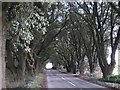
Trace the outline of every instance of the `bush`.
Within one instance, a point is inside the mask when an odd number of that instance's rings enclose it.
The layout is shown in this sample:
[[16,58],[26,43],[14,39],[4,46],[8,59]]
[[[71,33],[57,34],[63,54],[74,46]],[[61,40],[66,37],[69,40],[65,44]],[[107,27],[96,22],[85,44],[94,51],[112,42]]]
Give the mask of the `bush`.
[[109,77],[111,78],[103,79],[105,78],[98,79],[98,80],[106,82],[116,83],[120,84],[120,75],[116,75],[114,76]]

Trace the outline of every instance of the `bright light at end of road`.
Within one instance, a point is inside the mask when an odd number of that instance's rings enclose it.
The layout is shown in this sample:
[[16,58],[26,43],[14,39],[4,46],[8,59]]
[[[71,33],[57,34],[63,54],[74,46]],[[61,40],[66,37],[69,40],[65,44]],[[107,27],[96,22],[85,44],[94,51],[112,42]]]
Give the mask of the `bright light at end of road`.
[[51,64],[50,62],[46,64],[46,69],[51,69],[53,67],[52,62]]

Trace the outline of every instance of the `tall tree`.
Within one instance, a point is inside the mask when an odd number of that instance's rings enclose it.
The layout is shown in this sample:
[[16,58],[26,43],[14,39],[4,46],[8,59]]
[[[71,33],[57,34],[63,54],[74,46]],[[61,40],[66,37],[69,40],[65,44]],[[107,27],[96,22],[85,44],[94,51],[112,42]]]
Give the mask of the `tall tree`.
[[[92,33],[93,38],[97,53],[97,55],[99,62],[103,75],[104,78],[109,77],[107,76],[111,75],[115,65],[115,59],[113,59],[114,57],[111,58],[111,62],[109,65],[107,60],[106,57],[106,48],[105,50],[106,46],[105,40],[104,36],[105,38],[105,32],[107,32],[109,31],[105,29],[110,29],[107,27],[113,27],[110,25],[110,21],[109,23],[108,18],[110,18],[109,14],[110,15],[109,11],[110,13],[110,7],[108,3],[85,3],[83,4],[78,4],[83,10],[85,15],[83,17],[82,14],[79,14],[85,21],[89,26],[88,26],[90,29]],[[118,30],[115,42],[116,42],[117,39],[117,44],[115,44],[115,48],[114,49],[115,51],[112,50],[112,52],[113,54],[116,50],[118,43],[120,34],[119,36],[119,28]],[[105,18],[103,18],[103,15],[105,15]],[[113,56],[116,54],[111,55]],[[93,12],[92,10],[93,8]],[[101,12],[98,12],[99,11]],[[113,38],[112,39],[113,41]]]

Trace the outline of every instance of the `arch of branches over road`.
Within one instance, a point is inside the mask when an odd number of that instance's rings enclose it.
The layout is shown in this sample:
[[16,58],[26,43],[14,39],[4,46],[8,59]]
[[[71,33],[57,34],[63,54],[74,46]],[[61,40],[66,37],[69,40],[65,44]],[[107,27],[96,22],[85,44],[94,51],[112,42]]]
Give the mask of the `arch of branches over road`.
[[[110,3],[112,2],[100,2],[102,3],[94,2],[83,2],[85,3],[77,2],[68,2],[64,3],[58,2],[53,3],[41,2],[33,2],[29,3],[21,2],[8,2],[2,3],[2,7],[3,17],[2,15],[3,23],[3,32],[6,34],[4,43],[6,52],[4,56],[0,58],[5,58],[6,66],[6,73],[10,72],[9,73],[13,75],[15,81],[23,81],[26,75],[33,75],[39,72],[43,65],[46,60],[52,58],[56,63],[56,67],[63,65],[67,72],[76,73],[76,66],[81,75],[84,74],[84,64],[85,62],[84,57],[86,56],[88,59],[87,64],[88,62],[89,72],[93,74],[98,64],[100,68],[104,78],[111,76],[114,69],[116,63],[115,60],[115,55],[118,45],[120,41],[120,19],[119,21],[120,13],[120,2]],[[107,58],[108,53],[107,51],[108,47],[111,47],[111,52],[110,63],[108,63]]]

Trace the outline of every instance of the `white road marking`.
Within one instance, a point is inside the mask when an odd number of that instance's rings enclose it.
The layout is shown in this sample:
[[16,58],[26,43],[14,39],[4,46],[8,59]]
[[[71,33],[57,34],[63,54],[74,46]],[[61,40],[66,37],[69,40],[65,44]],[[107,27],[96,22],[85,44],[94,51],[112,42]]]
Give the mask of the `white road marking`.
[[61,77],[64,81],[66,79],[62,77]]
[[66,81],[69,83],[74,86],[76,86],[76,85],[69,81]]
[[79,78],[75,78],[75,79],[80,80]]
[[[61,77],[62,79],[67,81],[69,83],[74,86],[77,86],[71,82],[66,80],[65,78]],[[69,79],[68,77],[67,79]]]

